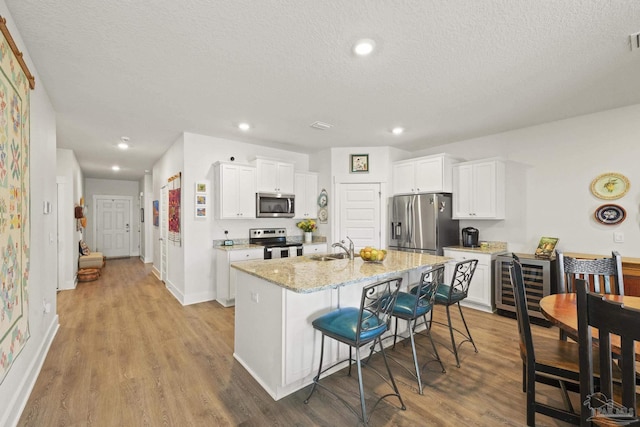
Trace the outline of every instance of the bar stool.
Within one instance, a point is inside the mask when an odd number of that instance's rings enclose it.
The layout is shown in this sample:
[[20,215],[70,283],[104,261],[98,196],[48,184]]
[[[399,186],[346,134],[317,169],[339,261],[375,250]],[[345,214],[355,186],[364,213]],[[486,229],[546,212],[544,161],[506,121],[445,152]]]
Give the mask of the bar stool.
[[[312,322],[313,327],[322,333],[320,359],[318,373],[314,378],[310,394],[304,402],[306,405],[318,385],[332,394],[346,405],[356,416],[360,416],[345,400],[324,385],[320,383],[320,376],[325,372],[346,361],[350,362],[348,375],[351,376],[352,349],[355,348],[361,410],[361,421],[367,426],[369,419],[366,408],[360,352],[362,346],[372,343],[372,347],[379,344],[388,375],[389,381],[385,380],[393,389],[394,393],[385,394],[378,399],[371,410],[372,412],[379,402],[386,397],[398,396],[402,411],[406,409],[390,369],[388,363],[381,340],[381,335],[388,330],[391,317],[391,312],[396,301],[402,278],[397,277],[381,281],[365,286],[362,291],[360,308],[350,307],[338,309],[319,317]],[[323,370],[324,343],[325,335],[349,346],[349,358],[335,363]]]
[[[443,283],[438,285],[437,291],[435,297],[435,304],[446,305],[446,310],[450,334],[453,350],[456,360],[456,366],[460,367],[458,352],[458,347],[465,342],[471,342],[476,353],[478,352],[477,348],[467,325],[459,302],[463,300],[468,296],[468,289],[478,263],[478,259],[469,259],[455,264],[454,271],[451,281],[449,285]],[[457,305],[466,333],[453,327],[451,320],[450,309],[451,305]],[[465,337],[457,346],[454,336],[454,331]]]
[[[399,292],[392,314],[395,319],[395,326],[393,348],[395,349],[398,327],[398,319],[402,319],[407,321],[415,369],[415,375],[408,369],[396,361],[401,366],[410,373],[417,379],[419,394],[423,394],[423,387],[420,374],[421,370],[419,366],[414,337],[418,319],[423,318],[425,325],[429,325],[425,316],[432,311],[433,306],[438,285],[444,281],[444,265],[440,265],[422,272],[420,280],[417,285],[411,289],[411,293]],[[425,332],[431,343],[434,353],[435,361],[439,362],[443,372],[447,372],[446,371],[437,351],[435,344],[430,333],[430,329],[426,327]]]

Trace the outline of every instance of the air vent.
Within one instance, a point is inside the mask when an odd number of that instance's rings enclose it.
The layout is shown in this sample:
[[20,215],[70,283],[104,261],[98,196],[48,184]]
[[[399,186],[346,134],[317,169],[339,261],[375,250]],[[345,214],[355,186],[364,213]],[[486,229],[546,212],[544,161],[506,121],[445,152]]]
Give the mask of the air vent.
[[325,130],[329,129],[333,127],[333,125],[326,123],[318,121],[316,121],[309,126],[311,127],[320,130]]

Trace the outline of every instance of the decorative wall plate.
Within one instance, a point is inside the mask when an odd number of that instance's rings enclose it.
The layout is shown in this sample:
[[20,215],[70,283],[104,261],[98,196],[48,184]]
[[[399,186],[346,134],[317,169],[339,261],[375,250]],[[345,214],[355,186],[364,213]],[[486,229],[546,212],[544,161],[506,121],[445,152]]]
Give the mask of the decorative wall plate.
[[593,180],[591,184],[591,192],[597,197],[601,199],[610,200],[618,199],[624,196],[629,189],[630,185],[629,180],[624,175],[617,173],[606,173],[600,175]]
[[318,212],[318,218],[321,223],[326,223],[328,218],[328,212],[326,208],[320,208]]
[[318,205],[320,208],[324,208],[327,206],[328,202],[328,195],[326,191],[326,190],[323,189],[318,197],[318,202],[317,200]]
[[594,215],[597,221],[603,224],[608,225],[614,225],[623,222],[626,217],[626,213],[625,209],[618,205],[612,204],[601,205],[595,212]]

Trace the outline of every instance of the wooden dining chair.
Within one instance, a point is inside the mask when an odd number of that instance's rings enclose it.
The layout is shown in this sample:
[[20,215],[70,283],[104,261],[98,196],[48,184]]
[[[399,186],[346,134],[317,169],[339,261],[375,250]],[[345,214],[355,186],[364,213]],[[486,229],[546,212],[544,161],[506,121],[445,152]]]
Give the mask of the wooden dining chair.
[[570,257],[565,255],[561,251],[556,251],[556,257],[559,277],[558,284],[558,293],[575,293],[575,280],[582,279],[589,283],[590,291],[601,294],[611,294],[624,295],[624,286],[620,253],[614,251],[611,258],[586,259]]
[[[600,294],[609,294],[624,295],[624,286],[620,253],[614,251],[611,258],[585,259],[566,256],[561,251],[556,251],[556,256],[559,280],[558,281],[558,293],[575,293],[575,282],[579,279],[585,280],[589,285],[590,291]],[[566,332],[560,329],[560,339],[566,340],[567,336]]]
[[[626,307],[621,303],[608,300],[601,295],[589,291],[589,283],[580,279],[576,281],[577,297],[580,373],[581,415],[581,425],[640,425],[636,392],[636,357],[635,344],[640,341],[640,310]],[[610,333],[620,336],[620,348],[613,352],[619,354],[618,358],[613,357]],[[598,352],[599,360],[595,360],[593,353],[593,327],[598,333]],[[598,384],[594,380],[594,374],[598,369],[600,373]]]
[[[579,370],[578,347],[577,343],[541,337],[536,337],[534,345],[529,316],[521,264],[514,255],[514,260],[510,267],[510,275],[513,288],[520,343],[520,352],[523,364],[523,390],[527,394],[526,417],[528,426],[535,426],[535,414],[539,413],[574,424],[579,424],[580,418],[579,413],[574,411],[568,393],[568,389],[576,391],[579,383]],[[536,400],[536,383],[548,384],[560,388],[565,408],[559,408]]]

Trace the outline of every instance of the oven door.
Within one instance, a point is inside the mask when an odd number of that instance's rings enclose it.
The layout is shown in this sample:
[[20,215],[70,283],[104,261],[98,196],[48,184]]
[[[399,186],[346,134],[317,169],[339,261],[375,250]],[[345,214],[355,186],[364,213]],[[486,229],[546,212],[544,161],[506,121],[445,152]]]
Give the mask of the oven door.
[[261,218],[293,218],[295,214],[295,196],[293,195],[272,193],[256,193],[256,217]]
[[289,246],[281,247],[283,246],[269,247],[265,247],[265,252],[264,259],[273,259],[294,257],[302,255],[303,248],[301,244],[297,246]]

